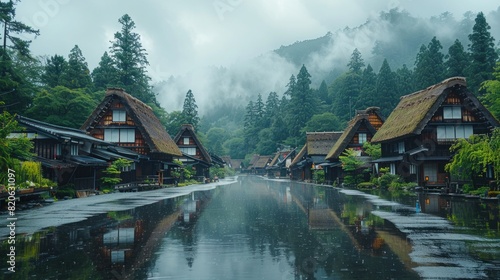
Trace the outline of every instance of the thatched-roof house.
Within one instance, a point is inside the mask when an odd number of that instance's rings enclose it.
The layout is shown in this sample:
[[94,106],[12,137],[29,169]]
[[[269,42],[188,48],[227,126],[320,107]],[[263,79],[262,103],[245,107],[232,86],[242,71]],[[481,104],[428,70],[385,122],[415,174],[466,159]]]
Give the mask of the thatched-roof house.
[[157,176],[161,181],[163,178],[163,171],[168,169],[168,164],[172,163],[174,157],[179,157],[183,155],[160,121],[154,114],[152,108],[141,101],[131,96],[122,89],[114,88],[108,89],[104,98],[81,127],[85,132],[94,137],[109,142],[115,143],[122,147],[126,147],[140,154],[148,156],[150,160],[142,162],[137,172],[137,176]]
[[290,168],[292,179],[299,180],[312,180],[312,175],[311,168],[322,169],[321,165],[326,163],[325,157],[342,134],[342,132],[306,132],[306,142],[305,144],[295,157],[290,166]]
[[492,115],[467,88],[466,79],[461,77],[454,77],[420,91],[401,97],[400,102],[374,136],[372,142],[382,144],[382,158],[373,162],[379,165],[389,167],[390,173],[400,175],[408,181],[414,181],[422,185],[440,187],[447,186],[447,179],[449,175],[444,170],[444,165],[450,160],[451,156],[449,149],[452,143],[459,138],[467,138],[473,134],[483,134],[490,133],[493,128],[499,126],[499,122]]
[[277,152],[269,164],[267,168],[267,173],[268,177],[273,178],[279,177],[283,178],[285,177],[289,177],[289,168],[296,154],[296,149],[291,149],[287,148]]
[[329,181],[342,180],[344,174],[343,174],[339,158],[346,149],[352,149],[358,152],[358,156],[367,156],[362,149],[364,143],[370,142],[373,136],[382,125],[385,119],[380,114],[379,107],[370,107],[364,110],[357,110],[356,115],[354,118],[350,120],[345,130],[329,151],[325,159],[330,163],[324,165],[326,179]]
[[267,155],[261,156],[263,155],[254,155],[250,166],[249,167],[250,171],[252,174],[265,175],[266,173],[266,167],[268,167],[272,159],[272,157]]
[[178,132],[174,138],[174,141],[177,145],[181,151],[183,155],[180,159],[185,165],[192,166],[196,171],[196,176],[200,179],[203,177],[210,178],[209,169],[212,164],[212,159],[210,155],[199,140],[195,133],[194,128],[191,124],[183,124]]

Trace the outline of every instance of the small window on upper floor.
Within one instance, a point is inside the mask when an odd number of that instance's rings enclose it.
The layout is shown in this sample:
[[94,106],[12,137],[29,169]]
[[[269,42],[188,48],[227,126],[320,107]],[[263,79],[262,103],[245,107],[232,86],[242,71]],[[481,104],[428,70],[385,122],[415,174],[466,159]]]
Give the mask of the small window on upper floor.
[[359,144],[363,144],[363,143],[367,142],[367,134],[365,133],[359,133],[358,136],[358,142]]
[[126,111],[124,110],[113,110],[113,114],[112,121],[115,122],[125,122],[126,120]]
[[461,107],[457,106],[446,106],[448,107],[443,107],[443,118],[446,119],[460,119],[462,118],[462,114]]
[[184,137],[183,140],[183,145],[189,145],[190,144],[190,140],[189,137]]

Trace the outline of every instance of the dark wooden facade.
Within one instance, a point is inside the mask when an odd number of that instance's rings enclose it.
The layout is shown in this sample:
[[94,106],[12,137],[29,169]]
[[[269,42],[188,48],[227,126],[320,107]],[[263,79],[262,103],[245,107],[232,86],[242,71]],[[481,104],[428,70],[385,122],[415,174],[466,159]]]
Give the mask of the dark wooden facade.
[[212,158],[199,140],[195,133],[194,128],[191,124],[183,124],[181,128],[177,134],[174,138],[174,141],[179,148],[183,155],[180,159],[184,165],[191,166],[195,169],[197,179],[201,181],[205,178],[210,178],[210,173],[209,169],[212,164]]
[[163,182],[163,178],[169,177],[170,172],[169,168],[172,164],[174,157],[178,157],[183,156],[181,152],[157,117],[153,113],[152,108],[127,93],[123,89],[109,88],[103,100],[96,108],[83,125],[81,128],[93,137],[127,148],[148,158],[136,165],[135,176],[139,181],[146,178],[157,178],[159,182]]
[[369,155],[364,154],[363,147],[364,143],[371,142],[372,138],[384,122],[384,118],[380,115],[378,107],[370,107],[365,110],[358,110],[355,117],[348,123],[347,127],[328,153],[326,157],[328,164],[324,164],[325,174],[325,179],[329,182],[334,182],[341,183],[343,179],[344,175],[339,158],[345,150],[350,149],[357,151],[359,157],[365,158]]
[[449,181],[453,181],[445,171],[445,166],[450,160],[452,155],[449,149],[457,138],[467,138],[473,134],[489,134],[494,127],[498,127],[499,123],[467,88],[465,79],[460,77],[454,77],[415,93],[401,97],[400,102],[372,139],[373,143],[381,143],[382,149],[382,158],[373,162],[378,170],[382,167],[388,167],[391,174],[397,174],[403,177],[407,182],[416,182],[421,186],[439,188],[447,186]]
[[19,125],[25,128],[24,132],[13,133],[12,137],[16,137],[16,134],[22,134],[30,139],[33,143],[33,151],[34,155],[33,160],[41,162],[43,175],[46,178],[55,182],[60,186],[72,185],[76,190],[94,190],[99,188],[100,182],[99,178],[101,173],[108,165],[107,161],[94,155],[93,152],[96,148],[103,149],[111,148],[112,144],[89,136],[84,131],[76,129],[54,125],[36,120],[17,115],[16,119]]
[[323,169],[323,166],[328,162],[324,159],[334,145],[339,139],[343,132],[306,132],[306,142],[305,144],[295,157],[290,166],[291,179],[296,180],[310,181],[313,177],[313,169]]

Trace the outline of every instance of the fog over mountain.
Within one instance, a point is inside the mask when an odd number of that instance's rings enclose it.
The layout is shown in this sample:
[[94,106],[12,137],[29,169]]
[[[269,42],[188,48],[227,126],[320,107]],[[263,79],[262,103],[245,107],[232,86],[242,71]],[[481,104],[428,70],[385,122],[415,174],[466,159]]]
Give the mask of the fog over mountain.
[[[389,1],[355,0],[347,1],[333,0],[212,0],[169,1],[159,0],[138,1],[130,0],[93,0],[83,1],[61,0],[23,0],[17,4],[16,16],[20,21],[40,30],[40,36],[34,38],[30,48],[35,56],[67,55],[74,46],[78,44],[91,70],[97,66],[103,53],[109,49],[114,33],[120,30],[118,19],[128,13],[135,23],[150,64],[148,71],[159,93],[158,98],[169,112],[182,109],[182,103],[187,90],[192,89],[202,115],[217,103],[224,101],[243,106],[260,92],[265,98],[271,90],[282,94],[290,76],[297,74],[301,65],[305,64],[312,77],[314,88],[324,79],[329,82],[342,72],[354,48],[359,48],[366,63],[371,63],[376,72],[385,56],[394,70],[405,62],[411,68],[417,51],[422,44],[428,44],[434,35],[442,42],[445,54],[451,42],[458,38],[467,46],[475,14],[483,10],[495,39],[500,39],[499,4],[494,1],[484,0],[475,1],[431,0],[393,0]],[[445,16],[440,15],[446,11],[450,13]]]
[[[346,70],[346,66],[354,49],[357,48],[361,53],[366,64],[371,64],[377,73],[383,60],[386,57],[393,71],[405,64],[412,69],[416,55],[421,45],[427,45],[435,35],[443,46],[442,53],[447,54],[449,46],[458,38],[466,48],[469,43],[468,36],[472,31],[476,14],[469,12],[460,17],[447,12],[431,17],[417,17],[404,10],[392,9],[372,16],[360,25],[330,32],[319,38],[310,38],[271,50],[251,59],[243,60],[225,67],[204,67],[193,70],[184,75],[172,76],[167,80],[156,84],[155,89],[158,93],[158,98],[167,111],[181,110],[186,91],[192,89],[202,115],[222,102],[241,106],[245,106],[250,100],[255,100],[260,92],[265,99],[270,91],[274,91],[281,95],[285,91],[289,76],[297,74],[302,64],[306,66],[312,77],[312,87],[317,88],[323,79],[331,83],[336,76]],[[497,42],[500,37],[500,7],[495,11],[485,11],[486,18],[491,28],[490,32]]]

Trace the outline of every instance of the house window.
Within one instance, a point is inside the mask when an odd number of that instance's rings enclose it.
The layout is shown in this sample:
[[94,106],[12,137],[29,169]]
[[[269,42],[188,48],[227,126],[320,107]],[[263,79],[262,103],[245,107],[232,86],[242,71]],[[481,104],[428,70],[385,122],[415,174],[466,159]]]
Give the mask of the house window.
[[123,172],[127,172],[130,171],[135,170],[135,162],[132,162],[129,166],[121,167],[121,171]]
[[437,129],[437,137],[438,141],[441,140],[447,140],[463,138],[469,138],[473,133],[473,126],[471,125],[458,125],[454,126],[438,126]]
[[367,142],[367,134],[365,133],[359,133],[358,136],[358,142],[359,144],[363,144],[363,143]]
[[395,175],[396,173],[396,167],[395,163],[390,163],[390,174]]
[[447,107],[443,107],[443,118],[446,119],[460,119],[462,118],[462,114],[461,107],[455,106],[451,107],[451,106]]
[[113,110],[113,114],[112,121],[115,122],[125,122],[126,120],[126,114],[125,110]]
[[398,145],[398,153],[401,154],[405,153],[405,147],[404,142],[399,142]]
[[73,155],[78,155],[78,145],[71,145],[70,150],[70,154]]
[[194,147],[180,147],[181,152],[182,152],[188,155],[196,155],[196,148]]
[[417,166],[413,164],[410,164],[409,168],[410,174],[416,174]]
[[189,137],[184,137],[183,140],[183,144],[185,145],[189,145],[190,141]]
[[105,129],[104,132],[104,141],[110,142],[121,143],[131,143],[135,142],[135,129],[116,129],[112,128],[114,129]]

